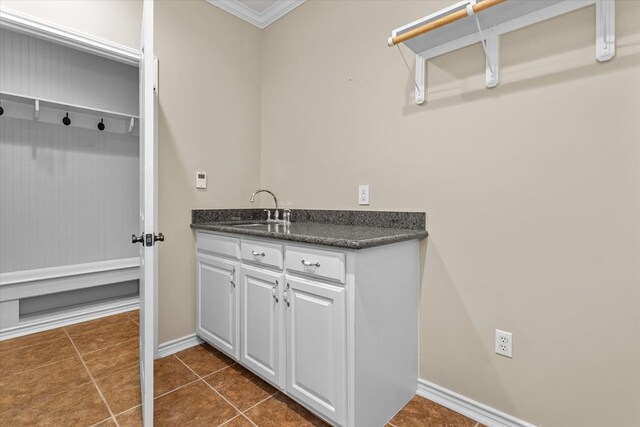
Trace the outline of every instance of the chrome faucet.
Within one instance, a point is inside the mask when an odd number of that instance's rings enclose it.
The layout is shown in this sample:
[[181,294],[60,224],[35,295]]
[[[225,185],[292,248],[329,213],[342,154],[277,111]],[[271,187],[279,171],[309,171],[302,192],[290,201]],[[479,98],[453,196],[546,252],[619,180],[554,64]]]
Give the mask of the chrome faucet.
[[265,192],[269,194],[273,197],[275,204],[275,209],[274,220],[272,220],[268,219],[268,222],[275,222],[277,223],[284,222],[279,220],[278,202],[277,199],[276,195],[272,192],[268,190],[264,189],[258,189],[253,193],[251,197],[250,202],[253,203],[256,195],[262,192]]

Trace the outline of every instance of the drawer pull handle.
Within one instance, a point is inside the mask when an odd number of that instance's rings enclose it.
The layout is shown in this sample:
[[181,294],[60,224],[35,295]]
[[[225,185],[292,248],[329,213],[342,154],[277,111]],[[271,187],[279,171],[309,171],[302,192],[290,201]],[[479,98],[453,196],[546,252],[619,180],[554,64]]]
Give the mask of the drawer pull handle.
[[275,283],[272,288],[272,296],[276,303],[280,302],[279,301],[276,294],[276,290],[278,285],[278,281],[276,279]]
[[306,267],[315,267],[319,268],[320,267],[320,263],[318,262],[310,262],[303,259],[301,262]]
[[233,269],[230,273],[230,280],[231,286],[232,284],[235,289],[236,285],[234,281],[235,271],[236,271],[234,267]]
[[261,256],[261,257],[265,257],[267,255],[264,252],[260,253],[259,253],[256,251],[252,250],[252,252],[251,252],[254,257]]

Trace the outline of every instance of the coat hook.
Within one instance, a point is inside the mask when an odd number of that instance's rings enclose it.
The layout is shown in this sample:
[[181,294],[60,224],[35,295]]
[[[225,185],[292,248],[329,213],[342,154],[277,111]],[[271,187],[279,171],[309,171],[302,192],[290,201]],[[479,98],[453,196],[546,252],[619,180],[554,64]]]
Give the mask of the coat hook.
[[66,126],[69,126],[71,122],[70,118],[68,113],[66,113],[66,116],[62,119],[62,123]]
[[103,120],[102,118],[99,124],[98,122],[97,128],[101,131],[103,131],[105,128],[105,126],[103,122]]

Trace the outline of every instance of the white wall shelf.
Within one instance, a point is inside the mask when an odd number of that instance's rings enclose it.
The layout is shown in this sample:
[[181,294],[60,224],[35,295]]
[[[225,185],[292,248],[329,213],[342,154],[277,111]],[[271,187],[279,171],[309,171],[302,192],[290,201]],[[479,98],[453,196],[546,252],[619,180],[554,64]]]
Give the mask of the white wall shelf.
[[390,46],[393,38],[443,18],[453,13],[466,10],[466,17],[402,42],[416,54],[416,104],[425,102],[425,61],[430,59],[476,43],[483,43],[486,55],[486,84],[488,88],[495,87],[499,81],[499,36],[504,34],[563,14],[596,4],[596,50],[595,55],[597,61],[609,61],[615,54],[615,1],[611,0],[508,0],[477,13],[473,13],[472,6],[479,2],[472,0],[465,0],[394,30],[389,41]]
[[66,113],[70,113],[71,126],[94,129],[101,118],[105,120],[105,132],[133,133],[138,116],[126,113],[104,110],[92,107],[60,102],[2,91],[0,95],[0,103],[4,109],[4,115],[11,118],[30,119],[49,123],[60,124]]

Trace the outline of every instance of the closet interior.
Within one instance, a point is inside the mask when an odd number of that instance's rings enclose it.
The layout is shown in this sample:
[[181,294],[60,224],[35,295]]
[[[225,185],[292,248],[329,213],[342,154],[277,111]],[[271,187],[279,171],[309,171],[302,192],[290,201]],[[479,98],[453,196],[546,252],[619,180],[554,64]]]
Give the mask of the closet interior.
[[131,235],[139,231],[139,71],[137,67],[3,28],[0,32],[0,298],[0,338],[14,337],[137,307],[139,300],[139,247],[131,244]]

